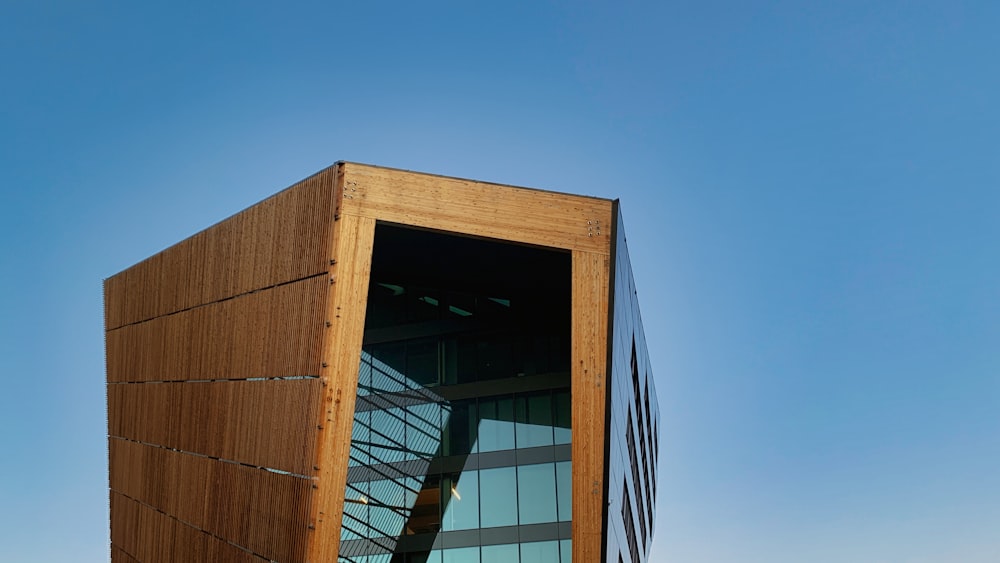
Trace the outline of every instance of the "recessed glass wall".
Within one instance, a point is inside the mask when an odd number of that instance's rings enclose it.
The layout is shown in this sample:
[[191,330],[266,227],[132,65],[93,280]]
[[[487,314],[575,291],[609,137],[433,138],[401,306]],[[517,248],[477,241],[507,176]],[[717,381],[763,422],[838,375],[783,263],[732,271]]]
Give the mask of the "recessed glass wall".
[[566,562],[570,560],[571,479],[570,310],[570,256],[565,253],[384,225],[377,226],[341,538],[340,561],[373,563]]

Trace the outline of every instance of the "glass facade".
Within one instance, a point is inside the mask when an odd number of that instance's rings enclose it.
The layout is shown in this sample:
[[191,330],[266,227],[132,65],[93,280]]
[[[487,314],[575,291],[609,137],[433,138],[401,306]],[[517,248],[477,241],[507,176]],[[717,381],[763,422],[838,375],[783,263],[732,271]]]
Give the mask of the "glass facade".
[[376,234],[341,534],[340,561],[361,563],[569,562],[571,557],[571,416],[569,331],[570,327],[570,265],[569,254],[379,224]]
[[659,415],[635,288],[621,219],[618,215],[613,252],[613,273],[612,320],[609,344],[611,348],[611,374],[608,422],[609,437],[608,441],[606,489],[608,507],[606,545],[606,561],[639,563],[647,561],[652,538],[655,505]]

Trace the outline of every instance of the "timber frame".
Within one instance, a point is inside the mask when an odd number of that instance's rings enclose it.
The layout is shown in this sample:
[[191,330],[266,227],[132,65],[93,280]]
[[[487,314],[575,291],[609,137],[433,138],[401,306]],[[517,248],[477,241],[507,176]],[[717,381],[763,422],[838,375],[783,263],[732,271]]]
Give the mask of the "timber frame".
[[[609,308],[615,200],[513,187],[340,161],[280,193],[104,281],[113,560],[209,558],[243,561],[230,553],[236,544],[263,558],[328,562],[337,560],[358,372],[376,224],[385,223],[561,250],[571,253],[572,535],[573,561],[602,561],[605,557],[607,416],[609,400]],[[213,512],[214,488],[224,481],[234,495],[263,478],[270,480],[243,502],[247,513],[288,508],[294,515],[270,518],[302,531],[293,538],[268,538],[266,527]],[[142,528],[174,527],[175,546],[152,551],[142,543]],[[179,490],[172,498],[141,472],[161,463],[171,467],[169,477]],[[147,418],[138,414],[142,408],[153,409]],[[289,408],[300,414],[285,418]]]
[[571,390],[573,398],[572,416],[573,502],[573,561],[601,561],[603,553],[602,536],[604,481],[604,448],[594,446],[605,443],[608,313],[612,212],[612,201],[608,200],[512,187],[343,162],[336,164],[335,190],[337,205],[329,272],[331,287],[327,317],[331,325],[323,340],[323,394],[316,464],[316,488],[311,511],[312,527],[308,544],[308,561],[335,561],[337,553],[346,481],[346,457],[349,449],[372,250],[376,221],[565,250],[572,252]]

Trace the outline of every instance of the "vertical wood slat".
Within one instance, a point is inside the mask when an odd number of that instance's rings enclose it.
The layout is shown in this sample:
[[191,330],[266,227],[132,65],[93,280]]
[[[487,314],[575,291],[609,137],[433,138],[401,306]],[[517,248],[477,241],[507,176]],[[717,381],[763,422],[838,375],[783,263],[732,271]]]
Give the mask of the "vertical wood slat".
[[571,371],[573,407],[571,423],[573,431],[571,450],[573,469],[572,496],[572,548],[574,561],[600,561],[602,554],[602,522],[607,510],[603,502],[605,423],[606,395],[608,391],[607,352],[608,293],[610,272],[610,260],[607,254],[573,251],[572,256],[572,364]]
[[106,334],[108,382],[165,381],[319,375],[325,301],[329,284],[324,275],[253,293],[112,330]]
[[365,316],[376,220],[343,214],[334,227],[336,265],[330,270],[335,282],[332,286],[327,315],[332,325],[324,340],[324,357],[328,365],[323,374],[324,387],[320,415],[322,430],[318,433],[316,472],[318,490],[314,491],[311,513],[314,529],[309,537],[307,560],[315,562],[337,560],[349,455]]
[[115,563],[138,561],[150,562],[173,561],[183,562],[210,561],[214,563],[260,563],[268,560],[190,526],[113,490],[111,494],[112,534],[112,559]]
[[113,438],[109,445],[111,457],[111,489],[168,514],[197,528],[277,561],[302,561],[308,521],[308,497],[312,490],[310,481],[303,477],[281,474]]
[[316,440],[317,400],[320,390],[319,379],[301,380],[238,381],[183,383],[112,384],[108,386],[109,435],[218,458],[305,475],[311,474]]
[[325,272],[328,253],[328,234],[333,215],[332,192],[334,169],[329,168],[157,254],[106,280],[106,329],[111,329],[260,289]]

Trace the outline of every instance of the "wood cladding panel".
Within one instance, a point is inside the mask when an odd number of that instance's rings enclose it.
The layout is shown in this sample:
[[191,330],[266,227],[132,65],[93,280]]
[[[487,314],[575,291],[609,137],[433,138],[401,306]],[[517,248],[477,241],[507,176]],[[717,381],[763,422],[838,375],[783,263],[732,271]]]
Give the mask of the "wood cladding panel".
[[321,386],[319,379],[290,380],[114,384],[108,385],[109,435],[243,463],[306,475],[311,474],[315,447],[318,399]]
[[277,473],[119,439],[111,439],[109,445],[111,465],[110,483],[113,490],[154,508],[199,529],[277,561],[299,561],[303,560],[308,522],[308,498],[311,492],[311,481],[303,477]]
[[149,563],[172,562],[255,563],[268,560],[200,530],[117,492],[112,491],[111,498],[112,561],[116,563],[138,561]]
[[319,375],[326,297],[329,286],[328,278],[323,275],[222,301],[108,331],[106,335],[108,382],[166,381]]
[[313,496],[311,518],[316,528],[309,536],[308,561],[337,561],[351,435],[353,423],[360,355],[363,338],[375,227],[374,219],[343,215],[337,222],[334,232],[336,264],[330,271],[334,279],[327,317],[333,322],[324,342],[324,358],[329,367],[324,370],[323,378],[327,383],[323,391],[320,423],[323,427],[317,438],[317,489]]
[[124,551],[116,545],[111,545],[111,563],[140,563],[139,561]]
[[604,478],[604,445],[606,441],[605,418],[608,384],[607,363],[607,348],[610,264],[610,256],[600,253],[572,252],[572,328],[571,343],[572,417],[573,436],[571,450],[573,465],[572,500],[573,561],[600,561],[603,553],[602,526],[607,508],[603,502]]
[[335,168],[329,168],[105,280],[105,326],[108,330],[260,289],[325,272],[327,268],[329,233],[333,218],[333,183]]
[[352,214],[390,222],[549,247],[610,254],[611,214],[611,201],[580,196],[490,184],[466,180],[415,173],[350,163],[344,163],[342,214]]

